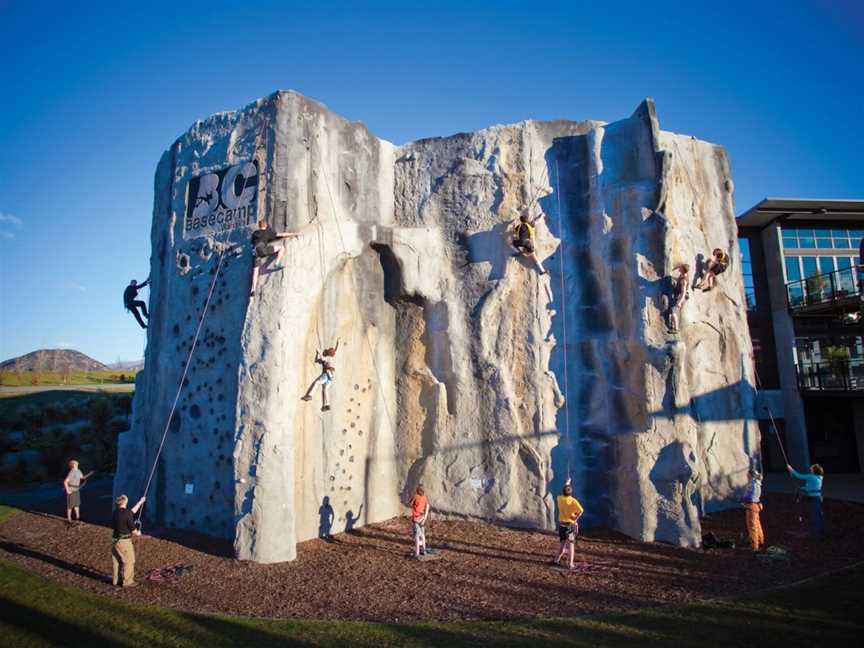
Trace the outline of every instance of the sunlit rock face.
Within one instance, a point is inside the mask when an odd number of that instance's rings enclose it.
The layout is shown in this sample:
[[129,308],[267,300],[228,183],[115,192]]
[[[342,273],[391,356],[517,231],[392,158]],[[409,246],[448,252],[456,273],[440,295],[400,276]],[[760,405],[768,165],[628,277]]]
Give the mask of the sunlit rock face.
[[[267,563],[294,559],[297,542],[400,515],[407,497],[422,481],[438,514],[551,529],[555,524],[554,497],[569,474],[587,511],[585,523],[611,526],[637,538],[694,546],[700,539],[699,512],[723,504],[742,483],[759,445],[753,418],[752,362],[738,258],[729,166],[723,148],[659,130],[652,102],[646,100],[630,118],[614,122],[532,121],[394,146],[295,92],[279,92],[237,111],[199,121],[165,153],[157,169],[152,237],[150,325],[145,370],[138,376],[132,430],[120,436],[115,492],[142,493],[165,430],[165,442],[148,493],[146,516],[153,524],[191,529],[233,540],[237,557]],[[716,246],[729,251],[733,263],[712,292],[695,292],[684,307],[678,336],[666,332],[670,269],[683,261],[695,267]],[[283,260],[264,266],[255,297],[250,298],[251,234],[257,218],[303,237],[285,242]],[[508,226],[526,204],[537,214],[536,245],[545,276],[507,246]],[[322,412],[318,390],[310,403],[299,399],[318,374],[314,352],[339,340],[330,411]],[[168,417],[182,381],[175,414]]]

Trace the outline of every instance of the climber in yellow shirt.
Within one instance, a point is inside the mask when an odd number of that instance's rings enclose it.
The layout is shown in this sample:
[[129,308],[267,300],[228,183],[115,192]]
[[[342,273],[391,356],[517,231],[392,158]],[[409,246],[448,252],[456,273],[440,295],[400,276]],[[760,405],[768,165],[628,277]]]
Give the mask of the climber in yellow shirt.
[[526,208],[521,213],[518,221],[513,225],[512,232],[512,238],[509,239],[509,245],[514,251],[514,256],[528,256],[532,261],[540,274],[543,275],[547,273],[543,267],[536,254],[535,241],[535,229],[534,224],[540,217],[540,213],[532,219],[530,215],[530,209]]
[[584,510],[579,501],[572,496],[571,480],[568,478],[562,490],[562,495],[556,497],[559,511],[559,523],[558,530],[560,542],[560,550],[553,564],[557,566],[569,548],[569,569],[574,569],[575,540],[578,533],[578,521]]

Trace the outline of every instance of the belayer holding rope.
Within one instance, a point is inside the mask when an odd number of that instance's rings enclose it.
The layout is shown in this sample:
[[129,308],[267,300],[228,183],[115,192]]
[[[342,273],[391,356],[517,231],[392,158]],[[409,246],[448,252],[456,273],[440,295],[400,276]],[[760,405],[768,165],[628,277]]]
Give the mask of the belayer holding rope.
[[72,517],[73,511],[76,520],[80,522],[80,491],[83,487],[85,483],[96,471],[92,471],[86,474],[82,474],[77,460],[73,459],[68,462],[69,471],[63,483],[64,491],[66,495],[66,510],[67,522],[71,525],[73,521]]
[[716,276],[723,273],[728,268],[730,260],[728,254],[719,248],[715,248],[712,253],[712,257],[708,262],[703,275],[696,287],[704,292],[712,289],[715,285]]
[[825,530],[824,518],[822,508],[822,487],[824,475],[824,471],[821,465],[817,464],[813,464],[810,468],[810,472],[805,474],[799,473],[793,469],[791,465],[787,464],[787,470],[791,476],[804,482],[803,486],[800,488],[800,492],[806,499],[810,506],[810,513],[811,529],[814,537],[823,537]]
[[330,408],[328,397],[328,385],[332,384],[334,379],[335,369],[334,360],[339,344],[338,338],[335,347],[327,348],[320,352],[317,349],[314,362],[321,365],[321,374],[312,382],[301,400],[306,401],[310,401],[312,392],[316,385],[320,384],[322,393],[322,406],[321,411],[328,411]]
[[136,525],[133,515],[137,513],[146,500],[143,496],[131,509],[127,508],[128,502],[128,497],[122,494],[115,499],[116,508],[112,516],[113,535],[112,540],[112,582],[114,586],[133,587],[137,585],[134,579],[135,553],[132,537],[142,535]]
[[[124,291],[123,297],[124,307],[131,312],[141,327],[146,330],[147,326],[141,317],[141,313],[149,320],[149,316],[146,303],[140,300],[136,300],[139,291],[148,285],[150,280],[149,276],[142,284],[137,284],[136,280],[132,279],[130,283]],[[139,307],[142,313],[138,312]]]
[[532,219],[530,216],[530,208],[524,208],[521,213],[518,221],[513,225],[513,235],[509,242],[510,247],[514,250],[514,256],[528,256],[533,261],[540,275],[544,275],[546,272],[536,255],[535,236],[535,229],[534,224],[539,219],[541,214],[539,214]]
[[277,262],[284,252],[284,247],[272,245],[273,241],[292,238],[299,238],[301,234],[292,232],[278,233],[267,224],[266,220],[262,219],[258,221],[258,229],[254,231],[251,238],[252,242],[253,264],[250,293],[250,297],[254,297],[259,274],[259,268],[271,258],[275,256]]
[[574,570],[575,543],[578,532],[578,521],[584,511],[580,503],[572,494],[572,486],[569,476],[562,490],[562,494],[556,498],[559,511],[559,522],[558,531],[560,543],[559,553],[552,564],[558,566],[565,553],[569,553],[569,569]]
[[745,511],[745,525],[751,547],[754,551],[757,551],[765,544],[764,533],[761,525],[760,514],[763,508],[761,502],[762,480],[759,471],[755,468],[751,468],[749,472],[749,480],[748,485],[743,496],[740,500]]

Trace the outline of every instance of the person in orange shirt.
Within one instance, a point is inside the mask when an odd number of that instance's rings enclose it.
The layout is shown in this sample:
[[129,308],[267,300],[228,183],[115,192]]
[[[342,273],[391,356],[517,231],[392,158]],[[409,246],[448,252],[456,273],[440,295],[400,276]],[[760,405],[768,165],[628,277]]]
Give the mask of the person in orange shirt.
[[569,550],[569,569],[574,569],[575,540],[578,533],[578,520],[584,511],[578,500],[572,496],[571,480],[568,478],[562,490],[562,495],[556,497],[559,511],[559,525],[558,530],[560,542],[560,550],[552,564],[558,566],[560,561]]
[[425,530],[425,524],[428,517],[430,507],[422,484],[417,486],[415,494],[410,501],[412,524],[412,535],[415,545],[415,558],[427,554]]

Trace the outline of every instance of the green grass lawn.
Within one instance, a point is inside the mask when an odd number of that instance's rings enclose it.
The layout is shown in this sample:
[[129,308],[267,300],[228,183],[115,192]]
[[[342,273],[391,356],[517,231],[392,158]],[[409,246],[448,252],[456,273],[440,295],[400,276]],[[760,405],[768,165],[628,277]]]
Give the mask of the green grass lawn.
[[[207,646],[270,645],[319,646],[448,646],[532,646],[634,646],[649,643],[672,646],[783,646],[792,647],[831,646],[837,648],[862,644],[861,606],[864,571],[861,567],[782,590],[725,601],[661,607],[600,617],[518,622],[484,622],[449,624],[397,624],[264,620],[188,613],[159,608],[135,606],[60,586],[0,559],[0,646],[118,645],[139,646]],[[8,507],[0,507],[0,519],[13,513]],[[286,597],[303,593],[285,592]]]

